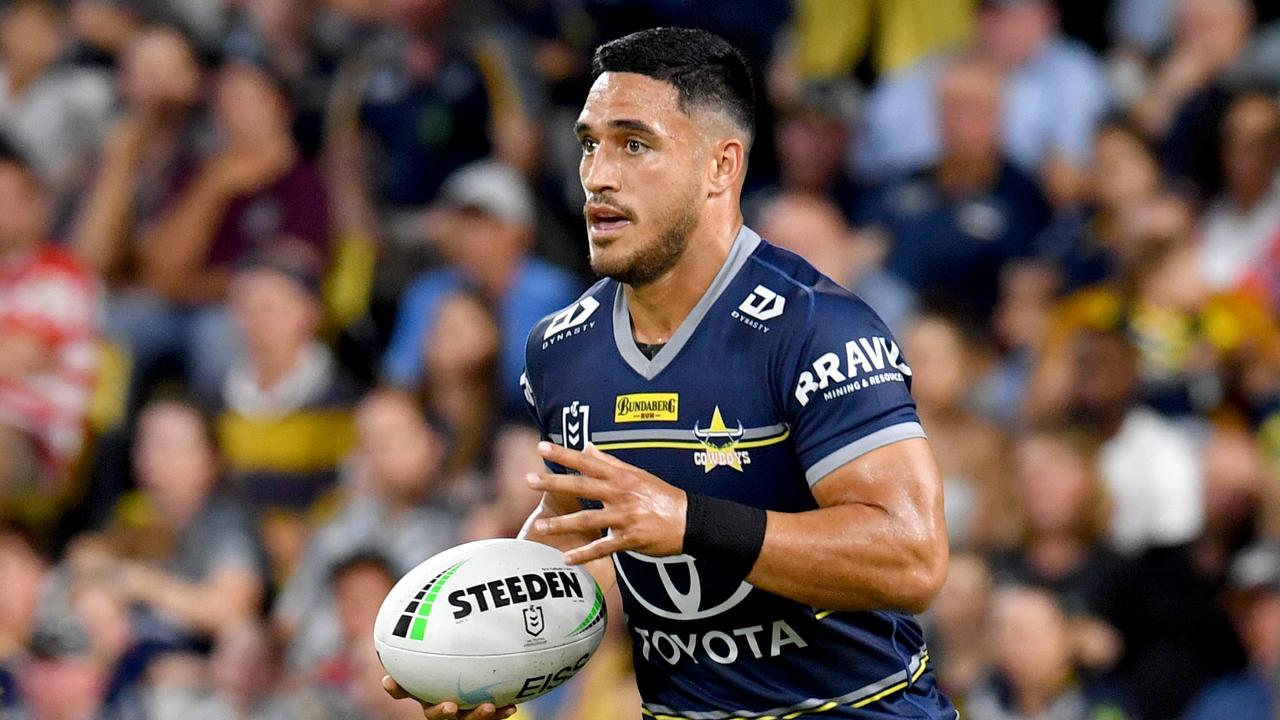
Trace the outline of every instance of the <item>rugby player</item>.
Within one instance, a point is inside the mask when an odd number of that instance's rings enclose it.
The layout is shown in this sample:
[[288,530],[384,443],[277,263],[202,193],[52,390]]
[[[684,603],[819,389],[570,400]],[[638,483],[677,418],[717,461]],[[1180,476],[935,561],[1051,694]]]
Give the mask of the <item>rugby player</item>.
[[[754,131],[754,90],[743,55],[717,35],[691,29],[661,28],[635,33],[599,47],[592,62],[594,81],[576,124],[591,266],[603,278],[572,305],[540,322],[529,336],[522,386],[545,439],[539,446],[550,471],[527,478],[544,496],[522,536],[560,548],[569,563],[585,564],[604,589],[620,584],[645,716],[660,720],[742,718],[956,718],[957,712],[935,684],[921,630],[911,615],[926,609],[943,584],[948,556],[940,476],[909,394],[911,369],[889,330],[867,305],[797,256],[773,246],[743,224],[740,198]],[[467,712],[447,703],[424,707],[426,718],[505,719],[515,710],[485,705]],[[404,694],[389,678],[383,681],[394,696]]]

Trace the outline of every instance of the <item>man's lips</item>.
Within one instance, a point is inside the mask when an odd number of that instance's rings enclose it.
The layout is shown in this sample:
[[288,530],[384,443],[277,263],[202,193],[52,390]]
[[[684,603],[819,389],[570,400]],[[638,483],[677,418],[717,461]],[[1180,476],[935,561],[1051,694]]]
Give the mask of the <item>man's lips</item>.
[[627,215],[623,212],[608,206],[587,206],[585,212],[589,226],[595,235],[616,233],[631,223]]

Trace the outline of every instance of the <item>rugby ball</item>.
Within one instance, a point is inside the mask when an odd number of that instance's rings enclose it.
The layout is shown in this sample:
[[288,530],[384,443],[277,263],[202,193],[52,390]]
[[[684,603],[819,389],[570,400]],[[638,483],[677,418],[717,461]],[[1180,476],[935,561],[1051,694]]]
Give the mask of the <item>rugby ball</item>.
[[607,619],[601,591],[585,568],[565,565],[561,551],[539,543],[512,539],[475,541],[449,549],[421,563],[398,581],[382,604],[375,623],[374,644],[386,672],[412,696],[431,703],[454,701],[462,708],[473,708],[487,702],[500,706],[527,702],[563,684],[584,666],[601,643]]

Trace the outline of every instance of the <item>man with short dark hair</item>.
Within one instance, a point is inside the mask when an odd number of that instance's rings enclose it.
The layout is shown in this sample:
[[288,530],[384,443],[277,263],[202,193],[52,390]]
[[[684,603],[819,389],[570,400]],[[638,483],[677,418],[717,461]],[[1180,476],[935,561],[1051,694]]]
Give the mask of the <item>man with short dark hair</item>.
[[[529,485],[544,495],[521,535],[564,550],[566,562],[585,565],[603,588],[621,587],[645,716],[678,719],[793,717],[819,712],[823,718],[955,717],[955,710],[935,686],[920,628],[909,614],[923,611],[941,588],[948,557],[939,473],[908,394],[911,371],[889,331],[869,307],[797,256],[769,244],[744,225],[739,204],[755,122],[751,77],[742,55],[721,38],[702,31],[667,28],[637,32],[598,48],[593,65],[594,82],[576,124],[591,264],[604,278],[568,307],[535,326],[526,349],[525,397],[544,435],[539,449],[552,472],[528,475]],[[515,710],[486,704],[460,714],[457,702],[425,707],[426,718],[508,718]]]

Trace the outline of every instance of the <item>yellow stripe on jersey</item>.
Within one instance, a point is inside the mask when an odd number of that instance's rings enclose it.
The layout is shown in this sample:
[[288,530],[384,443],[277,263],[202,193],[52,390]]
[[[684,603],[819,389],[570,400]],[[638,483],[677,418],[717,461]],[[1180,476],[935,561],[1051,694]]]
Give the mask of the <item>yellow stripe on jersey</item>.
[[[609,443],[596,443],[595,447],[601,451],[614,450],[645,449],[681,449],[702,450],[707,447],[703,442],[694,441],[654,440],[656,441],[628,441]],[[736,450],[756,448],[776,444],[784,441],[788,438],[790,433],[789,429],[773,437],[733,443],[732,448]]]
[[[905,689],[919,680],[926,670],[929,658],[927,650],[919,654],[919,664],[908,680],[903,680],[879,691],[872,695],[852,702],[848,707],[861,708],[881,700]],[[737,718],[755,720],[790,720],[804,716],[819,714],[841,707],[842,702],[828,701],[818,707],[792,712],[782,715],[760,715],[744,710],[734,712],[720,711],[715,716],[730,719]],[[656,720],[690,720],[690,716],[656,713],[646,708],[642,708],[643,715]],[[832,612],[828,610],[824,615]],[[899,677],[903,674],[898,672]]]

